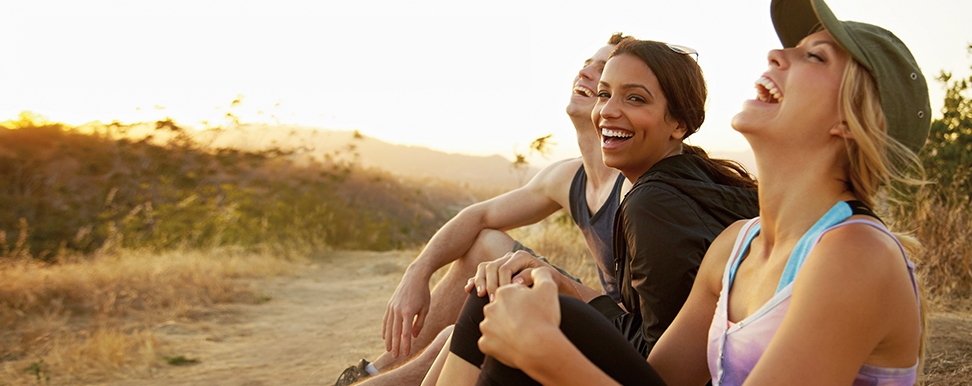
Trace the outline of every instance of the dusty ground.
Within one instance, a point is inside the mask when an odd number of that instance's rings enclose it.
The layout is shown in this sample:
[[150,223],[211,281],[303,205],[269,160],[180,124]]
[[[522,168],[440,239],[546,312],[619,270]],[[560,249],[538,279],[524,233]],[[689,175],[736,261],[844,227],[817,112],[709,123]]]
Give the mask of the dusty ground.
[[[271,300],[259,305],[224,305],[188,318],[159,325],[154,330],[164,352],[198,362],[194,364],[167,367],[154,371],[149,379],[131,379],[109,383],[115,385],[330,385],[342,369],[362,357],[373,358],[383,346],[379,330],[385,303],[397,284],[400,274],[414,255],[402,252],[339,252],[312,263],[295,275],[257,281],[252,284]],[[927,365],[929,385],[972,385],[972,315],[939,313],[931,317],[932,335]]]
[[184,320],[171,321],[155,327],[154,331],[164,353],[171,357],[182,356],[198,363],[179,366],[170,366],[154,371],[149,379],[130,379],[112,382],[108,385],[331,385],[336,377],[354,358],[373,357],[383,348],[379,328],[385,303],[397,284],[401,273],[414,256],[403,252],[338,252],[308,265],[295,275],[256,281],[252,284],[271,300],[257,305],[221,305],[205,312],[199,312]]

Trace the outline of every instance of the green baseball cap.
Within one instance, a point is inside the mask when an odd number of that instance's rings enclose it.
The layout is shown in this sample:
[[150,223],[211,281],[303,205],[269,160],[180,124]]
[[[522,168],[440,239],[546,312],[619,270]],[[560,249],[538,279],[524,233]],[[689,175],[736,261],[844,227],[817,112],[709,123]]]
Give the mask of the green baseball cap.
[[855,60],[864,66],[876,81],[881,104],[887,125],[888,135],[917,153],[925,143],[929,131],[931,115],[927,83],[909,49],[892,32],[870,24],[838,20],[823,0],[773,0],[771,4],[771,16],[779,38],[785,48],[793,47],[821,26],[829,32],[840,46],[847,50]]

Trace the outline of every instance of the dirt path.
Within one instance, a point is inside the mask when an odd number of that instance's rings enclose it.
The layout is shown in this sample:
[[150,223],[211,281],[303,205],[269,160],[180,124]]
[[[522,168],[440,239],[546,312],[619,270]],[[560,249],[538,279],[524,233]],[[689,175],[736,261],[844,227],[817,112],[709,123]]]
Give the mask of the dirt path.
[[[361,357],[373,358],[383,346],[379,331],[384,305],[413,254],[405,252],[337,252],[307,266],[295,275],[255,281],[251,284],[270,299],[266,303],[254,305],[225,305],[191,315],[185,320],[168,322],[155,328],[161,351],[197,360],[196,364],[164,367],[153,372],[151,379],[132,379],[114,382],[109,385],[330,385],[341,370]],[[929,385],[965,385],[972,375],[972,316],[957,314],[935,314],[931,319],[933,330],[926,369],[936,373],[929,376]]]
[[195,364],[166,367],[153,372],[151,379],[131,379],[109,383],[115,385],[331,385],[337,375],[356,358],[375,356],[383,346],[379,329],[384,306],[406,265],[415,256],[402,252],[338,252],[306,266],[294,275],[252,282],[256,290],[270,298],[267,302],[255,305],[221,305],[208,311],[194,314],[185,320],[171,321],[155,328],[155,333],[161,345],[160,351],[199,361]]

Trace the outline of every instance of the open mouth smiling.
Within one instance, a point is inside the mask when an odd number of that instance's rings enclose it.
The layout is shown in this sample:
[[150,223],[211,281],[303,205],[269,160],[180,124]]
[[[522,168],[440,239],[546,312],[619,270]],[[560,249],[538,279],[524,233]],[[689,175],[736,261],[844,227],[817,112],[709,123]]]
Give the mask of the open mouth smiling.
[[582,85],[578,85],[574,87],[573,92],[575,94],[587,97],[589,98],[594,96],[594,91],[589,88]]
[[603,143],[606,144],[621,142],[629,139],[633,137],[633,133],[628,132],[623,130],[618,130],[605,128],[601,128],[601,134]]
[[783,95],[775,83],[767,77],[762,76],[754,83],[757,90],[757,100],[767,103],[781,103],[783,100]]

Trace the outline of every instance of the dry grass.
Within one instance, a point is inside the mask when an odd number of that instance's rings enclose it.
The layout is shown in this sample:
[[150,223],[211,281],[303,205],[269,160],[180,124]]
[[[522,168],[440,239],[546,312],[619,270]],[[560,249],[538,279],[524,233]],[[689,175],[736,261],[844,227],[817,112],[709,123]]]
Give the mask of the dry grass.
[[234,278],[259,277],[288,273],[294,268],[289,261],[235,249],[157,253],[122,251],[115,255],[86,260],[65,261],[51,266],[24,259],[0,259],[0,384],[48,383],[48,376],[59,382],[102,380],[144,371],[164,363],[150,328],[155,324],[183,316],[193,309],[226,302],[257,302],[265,300]]
[[967,198],[967,192],[959,192],[953,188],[932,185],[921,189],[915,196],[911,208],[899,207],[893,215],[896,221],[893,228],[910,231],[921,244],[921,248],[910,255],[916,264],[925,294],[924,306],[933,313],[929,314],[924,381],[926,385],[945,386],[967,385],[972,377],[972,313],[972,253],[972,205]]
[[936,309],[955,310],[972,310],[970,299],[972,295],[972,204],[958,195],[949,194],[947,198],[943,198],[932,190],[936,187],[920,190],[914,201],[914,208],[896,213],[897,222],[894,227],[910,231],[922,244],[921,249],[912,256],[923,278],[924,289],[932,306]]
[[[67,384],[140,376],[164,364],[165,347],[160,347],[152,331],[153,327],[218,303],[263,301],[262,296],[234,279],[271,276],[291,272],[295,266],[288,261],[302,253],[255,252],[229,248],[215,250],[154,253],[124,250],[93,259],[64,261],[49,265],[32,262],[19,239],[0,242],[0,323],[0,384]],[[966,202],[947,202],[928,195],[917,198],[914,210],[897,214],[896,229],[912,229],[925,248],[914,256],[932,301],[929,308],[935,310],[968,310],[972,304],[972,223],[972,205]],[[972,374],[972,317],[960,312],[932,314],[925,381],[930,385],[960,385]],[[598,288],[597,271],[583,237],[565,214],[559,214],[536,225],[511,231],[513,237],[580,278],[591,287]]]

